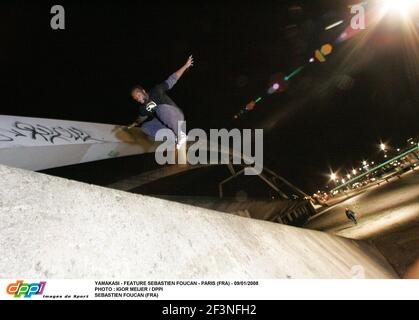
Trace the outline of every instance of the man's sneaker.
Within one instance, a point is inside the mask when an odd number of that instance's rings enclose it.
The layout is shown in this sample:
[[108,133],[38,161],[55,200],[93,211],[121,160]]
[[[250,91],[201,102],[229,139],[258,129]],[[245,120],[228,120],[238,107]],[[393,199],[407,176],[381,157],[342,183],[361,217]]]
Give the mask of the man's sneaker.
[[176,146],[177,150],[181,149],[183,146],[184,145],[186,144],[187,140],[187,135],[185,133],[181,132],[178,137],[177,145]]

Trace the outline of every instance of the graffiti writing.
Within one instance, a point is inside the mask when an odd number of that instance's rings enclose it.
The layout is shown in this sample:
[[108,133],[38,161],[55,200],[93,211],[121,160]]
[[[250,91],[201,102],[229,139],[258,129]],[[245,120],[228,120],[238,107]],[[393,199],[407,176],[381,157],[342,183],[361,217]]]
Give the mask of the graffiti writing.
[[20,137],[27,138],[34,140],[38,140],[40,139],[46,142],[53,144],[58,140],[70,142],[86,142],[90,141],[101,142],[105,142],[102,140],[93,138],[90,134],[83,130],[72,126],[66,128],[59,126],[48,127],[44,125],[38,124],[33,125],[19,121],[16,121],[11,129],[0,129],[0,142],[11,142]]

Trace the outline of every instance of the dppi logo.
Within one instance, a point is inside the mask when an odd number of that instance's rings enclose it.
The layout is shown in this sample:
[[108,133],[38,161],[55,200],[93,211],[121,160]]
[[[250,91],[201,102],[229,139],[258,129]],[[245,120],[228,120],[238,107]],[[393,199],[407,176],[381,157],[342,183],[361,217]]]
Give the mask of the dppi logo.
[[15,283],[13,283],[9,284],[6,290],[8,294],[13,295],[15,296],[13,297],[19,298],[23,296],[25,298],[30,298],[34,295],[42,295],[44,291],[46,284],[46,282],[33,283],[29,284],[30,283],[24,283],[23,280],[19,280]]

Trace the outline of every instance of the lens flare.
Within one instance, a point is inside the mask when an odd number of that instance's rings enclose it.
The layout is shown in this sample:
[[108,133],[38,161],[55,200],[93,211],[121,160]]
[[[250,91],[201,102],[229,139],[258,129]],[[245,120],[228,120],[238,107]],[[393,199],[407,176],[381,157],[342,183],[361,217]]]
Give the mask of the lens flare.
[[383,14],[384,13],[393,13],[395,12],[400,14],[403,16],[407,17],[415,7],[419,4],[419,0],[383,0],[382,7]]

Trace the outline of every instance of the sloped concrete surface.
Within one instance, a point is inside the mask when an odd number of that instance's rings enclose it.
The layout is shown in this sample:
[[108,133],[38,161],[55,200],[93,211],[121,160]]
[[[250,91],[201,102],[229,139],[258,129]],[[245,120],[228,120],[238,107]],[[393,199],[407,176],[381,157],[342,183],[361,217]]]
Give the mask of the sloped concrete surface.
[[[379,186],[375,186],[360,194],[330,208],[312,219],[306,226],[308,228],[323,231],[343,237],[358,240],[367,240],[374,243],[400,275],[404,274],[410,266],[419,260],[419,170],[406,173],[399,178],[392,179],[389,183],[383,183]],[[358,225],[354,225],[347,218],[345,214],[346,207],[357,213],[358,219]]]
[[397,276],[378,251],[365,242],[345,239],[315,231],[306,230],[238,217],[218,212],[139,195],[131,194],[4,166],[0,166],[1,187],[0,192],[0,278],[136,278],[159,279],[226,278],[230,279],[305,278],[347,278],[365,276],[369,278],[392,278]]

